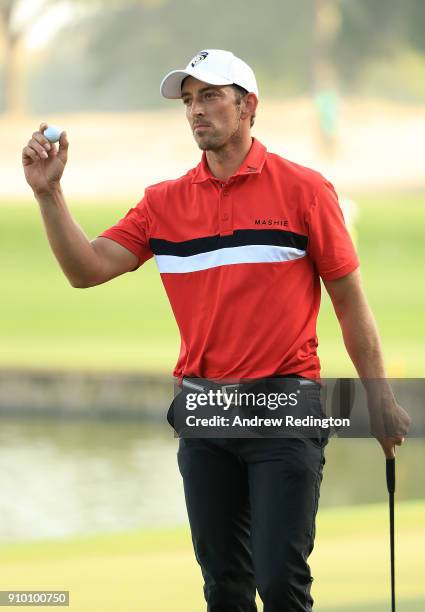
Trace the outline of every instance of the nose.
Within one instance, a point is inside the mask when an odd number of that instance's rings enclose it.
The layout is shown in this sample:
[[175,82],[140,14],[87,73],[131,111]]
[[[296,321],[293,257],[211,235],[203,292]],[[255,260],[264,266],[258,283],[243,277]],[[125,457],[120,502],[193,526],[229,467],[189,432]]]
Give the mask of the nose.
[[194,97],[190,106],[190,115],[193,116],[200,116],[204,115],[204,112],[202,104],[200,100],[195,98]]

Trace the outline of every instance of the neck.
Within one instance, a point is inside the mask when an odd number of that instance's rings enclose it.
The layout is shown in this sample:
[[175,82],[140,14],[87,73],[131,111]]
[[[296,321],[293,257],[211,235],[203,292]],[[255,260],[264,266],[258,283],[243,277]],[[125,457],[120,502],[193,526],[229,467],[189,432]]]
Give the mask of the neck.
[[225,182],[238,170],[246,157],[252,145],[252,136],[248,133],[245,135],[228,143],[220,149],[216,150],[206,150],[206,157],[209,168],[213,175]]

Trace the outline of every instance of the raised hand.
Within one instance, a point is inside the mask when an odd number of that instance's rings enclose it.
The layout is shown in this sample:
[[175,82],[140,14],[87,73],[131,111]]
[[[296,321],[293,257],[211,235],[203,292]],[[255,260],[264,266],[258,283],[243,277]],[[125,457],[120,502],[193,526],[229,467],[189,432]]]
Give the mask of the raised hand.
[[43,133],[48,124],[42,122],[38,131],[33,133],[32,137],[22,151],[22,161],[26,180],[36,194],[50,191],[59,185],[67,160],[67,153],[69,144],[67,139],[66,132],[62,132],[59,141],[59,148],[54,144],[49,142]]

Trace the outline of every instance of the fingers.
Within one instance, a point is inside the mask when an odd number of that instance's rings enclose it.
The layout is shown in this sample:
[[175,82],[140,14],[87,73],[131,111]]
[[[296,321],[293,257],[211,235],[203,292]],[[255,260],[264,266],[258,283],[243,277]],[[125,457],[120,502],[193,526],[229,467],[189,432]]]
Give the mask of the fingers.
[[387,438],[383,438],[385,439],[380,439],[379,441],[382,447],[386,458],[389,459],[395,458],[395,450],[394,443],[391,439]]
[[384,451],[385,456],[389,459],[391,458],[395,458],[395,446],[401,446],[405,441],[405,437],[399,436],[401,437],[390,437],[382,438],[378,439]]
[[51,143],[45,138],[41,132],[34,132],[26,147],[25,148],[28,156],[35,161],[40,160],[47,159],[52,148]]
[[389,438],[400,439],[404,438],[407,434],[411,425],[411,420],[407,412],[398,405],[395,405],[384,411],[375,407],[370,413],[370,429],[373,436],[380,438]]
[[385,455],[387,459],[394,459],[395,457],[395,449],[396,448],[392,447],[389,449],[384,449]]
[[48,159],[58,155],[63,163],[66,163],[67,159],[67,152],[69,144],[67,139],[66,132],[62,132],[59,142],[59,149],[43,135],[43,131],[47,128],[48,124],[42,121],[39,128],[39,131],[34,132],[26,147],[24,147],[22,154],[23,164],[27,165],[31,163]]
[[27,146],[23,148],[22,156],[22,160],[24,165],[28,165],[33,162],[39,161],[39,156],[33,149],[28,146]]
[[61,134],[59,142],[59,147],[58,156],[63,163],[66,164],[67,159],[67,155],[69,144],[67,137],[67,135],[65,131],[64,130]]

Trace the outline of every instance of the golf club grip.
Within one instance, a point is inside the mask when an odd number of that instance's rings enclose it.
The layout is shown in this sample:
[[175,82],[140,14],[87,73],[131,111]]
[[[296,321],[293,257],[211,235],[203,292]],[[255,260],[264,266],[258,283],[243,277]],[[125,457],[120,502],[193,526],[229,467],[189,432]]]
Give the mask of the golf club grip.
[[386,472],[387,488],[389,493],[394,493],[395,491],[395,458],[388,458],[390,459],[386,459]]

